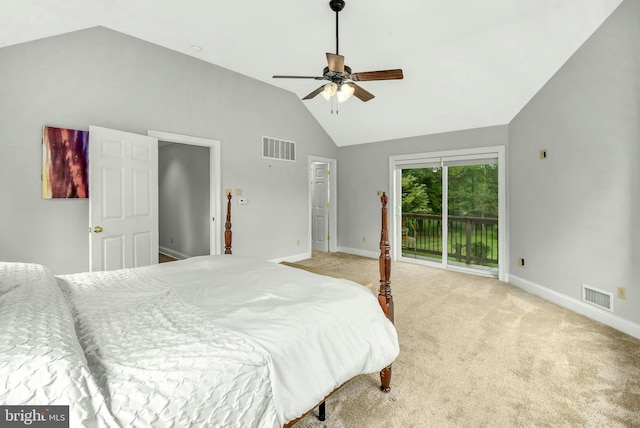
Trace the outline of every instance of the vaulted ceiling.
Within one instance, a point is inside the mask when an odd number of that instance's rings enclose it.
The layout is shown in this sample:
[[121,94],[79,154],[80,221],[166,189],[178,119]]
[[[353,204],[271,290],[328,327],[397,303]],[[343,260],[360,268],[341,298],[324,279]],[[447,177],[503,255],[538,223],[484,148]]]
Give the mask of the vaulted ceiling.
[[[360,82],[361,86],[376,96],[366,103],[354,97],[339,105],[339,113],[331,112],[331,104],[319,96],[302,102],[339,146],[480,127],[507,124],[547,81],[606,19],[623,0],[407,0],[403,1],[345,0],[346,6],[340,14],[339,49],[354,72],[403,68],[404,80]],[[3,12],[0,16],[0,47],[95,26],[103,26],[193,56],[290,91],[302,98],[323,83],[312,80],[272,79],[273,74],[317,76],[327,64],[325,54],[336,50],[335,13],[329,8],[329,0],[226,0],[57,0],[2,0]]]

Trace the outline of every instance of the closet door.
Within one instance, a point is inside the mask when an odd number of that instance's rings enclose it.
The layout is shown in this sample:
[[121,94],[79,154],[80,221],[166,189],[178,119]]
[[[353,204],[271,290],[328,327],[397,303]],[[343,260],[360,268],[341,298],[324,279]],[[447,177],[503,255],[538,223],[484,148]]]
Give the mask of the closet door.
[[330,184],[329,182],[330,176],[328,163],[314,162],[311,169],[311,174],[312,178],[311,182],[312,220],[312,250],[329,251],[329,200]]

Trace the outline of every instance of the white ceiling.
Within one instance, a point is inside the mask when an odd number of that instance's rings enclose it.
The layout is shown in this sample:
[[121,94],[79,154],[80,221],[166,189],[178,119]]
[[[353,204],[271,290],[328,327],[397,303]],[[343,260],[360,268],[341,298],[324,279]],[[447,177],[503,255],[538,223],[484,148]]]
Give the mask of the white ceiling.
[[[614,10],[623,0],[346,0],[346,6],[340,14],[340,52],[354,72],[403,68],[404,80],[364,82],[359,84],[377,97],[365,104],[354,97],[339,106],[339,114],[331,114],[330,104],[319,96],[303,103],[339,146],[480,127],[507,124],[545,83]],[[318,81],[271,79],[273,74],[321,75],[326,63],[325,52],[335,52],[335,13],[329,9],[329,0],[183,0],[0,0],[3,12],[0,16],[0,47],[99,25],[196,57],[293,92],[301,98],[321,85]],[[192,49],[195,44],[203,49],[198,52]]]

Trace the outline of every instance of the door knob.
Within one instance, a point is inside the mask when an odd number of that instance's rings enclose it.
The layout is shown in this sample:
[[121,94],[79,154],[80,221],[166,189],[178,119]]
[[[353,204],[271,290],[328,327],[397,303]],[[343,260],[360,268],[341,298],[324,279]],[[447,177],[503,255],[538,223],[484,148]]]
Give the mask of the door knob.
[[103,230],[104,229],[100,226],[96,226],[94,229],[94,232],[97,233],[101,233]]

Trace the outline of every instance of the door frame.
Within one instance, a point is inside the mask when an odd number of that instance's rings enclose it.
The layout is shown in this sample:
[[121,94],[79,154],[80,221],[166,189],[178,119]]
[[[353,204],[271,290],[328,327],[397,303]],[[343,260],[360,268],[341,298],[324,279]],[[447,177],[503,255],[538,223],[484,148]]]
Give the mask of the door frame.
[[337,163],[337,159],[310,155],[308,157],[308,212],[307,216],[308,234],[308,254],[312,255],[312,174],[312,164],[315,162],[325,163],[329,165],[330,176],[329,181],[329,226],[328,235],[329,233],[328,248],[328,252],[337,252]]
[[[393,260],[401,260],[401,221],[400,217],[402,200],[401,179],[401,169],[416,165],[423,164],[427,161],[439,158],[457,157],[462,158],[468,157],[470,159],[486,156],[495,156],[498,160],[498,228],[499,232],[498,243],[499,247],[498,264],[498,280],[505,281],[508,276],[509,251],[507,247],[508,237],[506,199],[506,163],[504,146],[489,146],[485,147],[442,151],[427,153],[421,153],[402,155],[394,155],[389,157],[389,183],[391,207],[392,213],[390,234],[391,256]],[[476,274],[483,274],[477,270],[445,265],[447,269],[463,271]],[[428,261],[418,262],[408,258],[407,261],[439,267],[443,267],[443,264]]]
[[209,169],[210,185],[210,213],[209,217],[213,219],[210,229],[210,255],[217,255],[222,253],[222,242],[221,242],[223,222],[222,219],[221,194],[221,142],[217,140],[153,130],[148,130],[147,135],[157,138],[158,142],[162,141],[174,143],[206,147],[210,149]]

